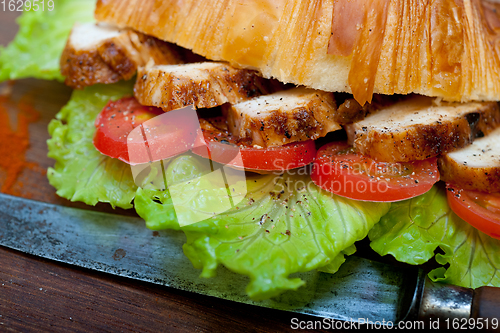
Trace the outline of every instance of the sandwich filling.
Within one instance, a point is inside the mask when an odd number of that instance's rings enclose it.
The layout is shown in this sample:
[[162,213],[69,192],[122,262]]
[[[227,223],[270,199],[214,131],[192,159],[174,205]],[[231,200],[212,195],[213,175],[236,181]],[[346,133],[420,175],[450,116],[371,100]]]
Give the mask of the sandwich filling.
[[[372,248],[382,255],[391,254],[404,263],[421,264],[434,257],[441,266],[431,272],[431,278],[469,287],[488,285],[499,286],[500,230],[497,139],[500,122],[500,110],[496,102],[446,102],[440,99],[411,94],[390,96],[352,91],[355,95],[327,92],[322,83],[314,89],[288,85],[264,77],[298,78],[302,69],[277,75],[261,70],[258,64],[271,54],[229,52],[230,47],[255,43],[244,34],[230,44],[213,45],[213,52],[221,52],[234,65],[254,62],[254,69],[246,69],[224,62],[206,60],[159,38],[179,31],[152,31],[153,22],[140,31],[122,21],[140,14],[129,10],[119,18],[110,14],[108,5],[122,8],[111,0],[98,3],[97,18],[107,23],[77,25],[69,35],[59,62],[66,83],[77,89],[68,104],[50,124],[49,156],[57,162],[48,172],[48,178],[61,197],[93,205],[100,201],[124,208],[135,208],[150,229],[181,229],[187,234],[185,253],[204,277],[213,277],[219,264],[251,278],[246,292],[254,299],[265,299],[302,286],[303,281],[289,274],[316,269],[333,273],[354,250],[356,242],[368,237]],[[195,135],[207,149],[188,149],[157,164],[146,155],[144,163],[152,165],[138,179],[133,177],[129,157],[124,155],[128,134],[138,127],[145,129],[146,121],[193,104],[199,118],[200,132]],[[279,42],[272,38],[285,33],[282,16],[294,10],[284,1],[267,11],[268,21],[254,16],[255,27],[268,27],[261,37],[264,46]],[[215,188],[214,165],[246,171],[246,182],[236,184],[229,196],[225,188]],[[384,19],[373,17],[373,24],[386,26],[384,36],[394,33],[394,6],[404,6],[402,1],[378,1],[385,9]],[[237,146],[241,159],[231,165],[219,151]],[[157,140],[166,147],[179,140],[173,130]],[[226,197],[233,200],[233,207],[214,216],[212,207],[223,206]],[[463,9],[440,6],[441,11],[456,13]],[[381,91],[375,79],[365,90]],[[312,25],[317,32],[326,21],[322,18]],[[356,50],[362,43],[357,37],[349,49]],[[277,51],[275,62],[285,61],[284,54]],[[65,16],[68,7],[61,6],[57,15]],[[187,225],[178,222],[189,219],[201,222]],[[345,47],[330,43],[335,48],[327,57]],[[234,29],[245,26],[246,22],[235,22]],[[170,185],[168,189],[157,187],[158,182]],[[379,54],[388,54],[383,43]],[[185,184],[180,192],[176,184]],[[369,10],[363,19],[370,19]],[[206,36],[213,32],[207,27]]]

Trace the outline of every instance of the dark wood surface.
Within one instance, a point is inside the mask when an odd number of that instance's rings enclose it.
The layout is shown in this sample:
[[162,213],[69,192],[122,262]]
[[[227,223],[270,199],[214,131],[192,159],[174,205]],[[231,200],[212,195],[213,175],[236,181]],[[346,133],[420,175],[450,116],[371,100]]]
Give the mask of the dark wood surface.
[[52,331],[66,331],[159,332],[163,331],[240,332],[254,331],[261,332],[279,332],[289,330],[292,317],[311,321],[310,317],[230,302],[215,298],[185,292],[177,290],[86,270],[27,255],[0,247],[0,330],[29,332]]
[[[60,263],[29,255],[0,246],[0,331],[22,332],[115,331],[123,332],[174,331],[244,332],[248,331],[271,332],[290,331],[292,317],[310,321],[317,318],[241,304],[114,276]],[[28,100],[41,115],[38,121],[30,125],[30,147],[26,153],[26,160],[36,165],[23,171],[12,190],[16,195],[35,200],[57,204],[104,211],[112,211],[108,205],[99,205],[93,208],[77,203],[72,203],[58,197],[46,179],[46,169],[54,163],[46,156],[47,124],[69,97],[71,90],[60,83],[28,79],[1,85],[1,91],[10,91],[7,105],[14,125],[17,117],[16,105],[19,101]],[[5,46],[14,36],[18,28],[14,21],[18,13],[0,12],[0,44]],[[5,180],[5,171],[0,169],[0,186]],[[115,214],[135,214],[131,211],[115,210]]]

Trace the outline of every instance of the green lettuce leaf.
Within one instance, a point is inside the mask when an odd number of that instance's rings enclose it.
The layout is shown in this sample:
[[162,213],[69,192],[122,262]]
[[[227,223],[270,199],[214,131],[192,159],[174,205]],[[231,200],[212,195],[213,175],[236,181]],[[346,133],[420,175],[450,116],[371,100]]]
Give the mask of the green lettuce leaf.
[[[154,187],[141,187],[137,189],[136,197],[134,201],[135,210],[146,222],[146,227],[152,230],[159,230],[170,229],[177,230],[181,229],[178,221],[173,202],[168,189],[164,190],[159,190]],[[165,179],[169,184],[174,184],[198,178],[208,173],[208,170],[203,170],[203,166],[197,157],[188,155],[184,155],[174,159],[174,163],[164,163],[168,166],[165,170]]]
[[[75,22],[92,22],[95,4],[95,0],[55,0],[53,4],[53,10],[49,10],[47,1],[45,1],[45,8],[41,11],[41,0],[39,10],[24,11],[22,15],[18,18],[19,30],[13,41],[6,47],[0,47],[0,81],[31,77],[43,79],[52,79],[63,80],[60,71],[59,60],[70,31]],[[7,0],[5,5],[9,5]]]
[[110,100],[116,100],[123,96],[132,94],[132,82],[124,82],[119,84],[107,85],[96,85],[80,91],[74,91],[69,102],[56,116],[49,124],[49,133],[52,137],[47,141],[49,150],[48,156],[56,160],[54,168],[49,168],[47,173],[50,184],[56,188],[58,195],[72,201],[80,201],[93,206],[98,202],[109,202],[113,207],[132,208],[132,201],[137,189],[129,165],[118,160],[103,155],[96,150],[92,142],[95,131],[94,121],[97,115]]
[[[276,296],[287,290],[294,290],[305,283],[298,278],[289,278],[290,274],[321,268],[329,272],[335,272],[344,260],[344,255],[349,255],[355,252],[354,243],[365,237],[374,224],[388,211],[390,204],[382,203],[365,203],[335,196],[316,187],[311,181],[308,175],[285,174],[283,175],[247,175],[247,195],[235,208],[197,223],[181,227],[177,221],[174,209],[184,215],[183,207],[173,206],[171,195],[166,191],[139,189],[135,201],[135,207],[139,215],[145,219],[148,227],[156,230],[168,228],[181,229],[186,233],[187,242],[184,246],[184,252],[196,268],[202,269],[201,277],[213,277],[220,263],[233,271],[250,277],[250,282],[246,290],[249,296],[256,301]],[[188,164],[197,165],[195,157],[183,157],[171,162],[167,170],[166,180],[173,176],[168,173],[176,170],[175,175],[183,175],[192,182],[197,182],[196,177],[207,173],[203,171],[189,170]],[[207,211],[215,204],[206,197],[207,193],[200,193],[189,204],[190,210]]]
[[500,240],[495,239],[477,230],[453,213],[447,202],[446,191],[442,185],[435,185],[432,190],[421,196],[408,200],[392,204],[391,209],[369,233],[372,248],[381,255],[391,254],[400,261],[412,264],[422,264],[434,257],[436,249],[443,251],[435,256],[437,263],[448,266],[435,269],[428,275],[435,281],[439,280],[452,284],[465,287],[474,288],[487,285],[500,287]]

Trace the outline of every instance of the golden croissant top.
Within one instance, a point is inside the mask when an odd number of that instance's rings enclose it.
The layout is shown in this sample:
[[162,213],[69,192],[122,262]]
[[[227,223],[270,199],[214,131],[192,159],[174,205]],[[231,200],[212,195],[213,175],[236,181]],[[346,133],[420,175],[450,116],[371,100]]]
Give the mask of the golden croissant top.
[[327,91],[352,93],[360,104],[371,101],[373,94],[419,94],[439,97],[448,101],[500,101],[500,17],[500,3],[476,0],[237,0],[98,0],[95,15],[97,21],[130,28],[165,41],[177,44],[209,59],[226,61],[234,66],[258,70],[265,77]]

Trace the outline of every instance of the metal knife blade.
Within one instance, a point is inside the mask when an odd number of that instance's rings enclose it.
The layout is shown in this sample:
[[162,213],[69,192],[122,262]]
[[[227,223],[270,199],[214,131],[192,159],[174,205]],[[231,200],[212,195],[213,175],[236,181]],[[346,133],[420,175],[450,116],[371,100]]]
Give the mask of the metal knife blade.
[[207,279],[198,278],[200,271],[196,270],[181,250],[186,238],[182,232],[168,231],[154,232],[146,228],[143,219],[60,206],[0,194],[0,245],[38,256],[79,266],[90,269],[206,295],[218,297],[233,301],[339,320],[358,322],[367,319],[373,322],[395,323],[406,316],[416,301],[422,275],[416,269],[402,270],[398,267],[353,256],[349,257],[336,274],[329,274],[314,271],[295,275],[306,281],[306,286],[296,291],[286,292],[277,298],[261,302],[251,301],[245,293],[248,278],[219,267],[217,278]]

